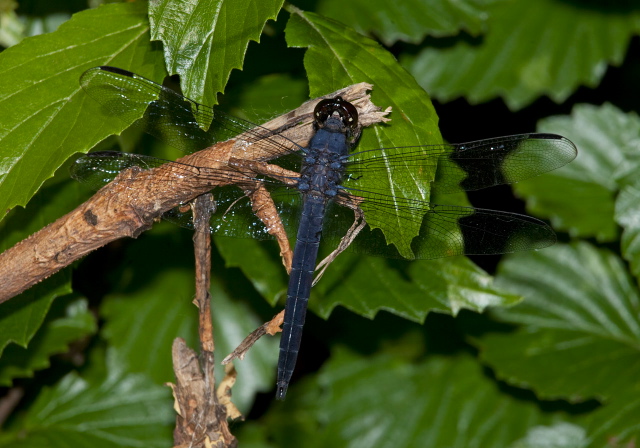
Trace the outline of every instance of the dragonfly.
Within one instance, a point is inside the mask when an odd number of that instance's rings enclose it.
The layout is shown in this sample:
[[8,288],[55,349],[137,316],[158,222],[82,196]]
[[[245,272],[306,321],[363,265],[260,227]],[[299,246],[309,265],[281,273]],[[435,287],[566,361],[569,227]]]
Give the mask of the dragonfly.
[[[301,147],[274,131],[228,115],[184,97],[175,91],[124,69],[103,66],[90,69],[81,76],[80,84],[88,95],[102,105],[102,113],[137,125],[150,134],[187,153],[197,151],[232,137],[241,138],[248,159],[267,160],[278,158],[287,169],[271,173],[234,164],[228,160],[219,160],[227,169],[219,170],[136,154],[113,151],[99,151],[82,156],[71,167],[71,176],[95,188],[117,179],[121,172],[134,167],[144,170],[170,165],[169,177],[204,176],[212,183],[245,185],[244,189],[231,186],[214,190],[216,209],[210,224],[211,232],[228,236],[270,237],[270,228],[253,215],[251,207],[239,205],[248,185],[267,186],[288,231],[296,234],[279,351],[276,399],[284,400],[297,361],[321,238],[345,236],[353,228],[345,211],[360,212],[365,224],[368,220],[385,223],[384,229],[357,230],[349,241],[356,252],[398,258],[429,259],[459,255],[498,254],[540,249],[555,244],[556,236],[552,229],[542,221],[523,215],[500,211],[432,203],[414,191],[445,193],[482,189],[496,185],[514,183],[561,167],[577,157],[577,148],[569,139],[555,134],[535,133],[506,136],[466,143],[430,145],[396,148],[381,148],[352,152],[361,132],[356,106],[339,97],[321,100],[314,109],[315,133],[306,147]],[[189,214],[183,206],[166,212],[163,217],[186,227],[192,227]],[[366,182],[368,178],[382,175],[392,178],[393,196],[388,187]],[[158,188],[166,188],[167,177],[150,179]],[[409,244],[397,243],[407,234],[406,228],[414,229]],[[423,182],[420,173],[433,173],[437,175]]]

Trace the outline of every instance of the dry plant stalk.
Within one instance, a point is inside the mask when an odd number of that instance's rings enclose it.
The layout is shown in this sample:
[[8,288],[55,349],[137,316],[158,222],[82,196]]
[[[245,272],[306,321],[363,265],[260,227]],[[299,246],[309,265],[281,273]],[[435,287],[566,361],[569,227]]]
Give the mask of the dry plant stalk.
[[174,369],[176,376],[176,384],[167,384],[172,388],[175,401],[174,407],[177,413],[176,424],[174,431],[174,448],[209,448],[213,447],[222,448],[238,446],[234,436],[230,433],[227,418],[235,419],[241,416],[230,401],[230,392],[231,386],[235,380],[235,371],[231,364],[229,369],[225,369],[226,375],[218,390],[212,389],[200,365],[197,354],[187,346],[184,340],[180,338],[176,338],[173,343],[172,354]]
[[263,336],[268,335],[272,336],[282,331],[281,326],[284,320],[284,310],[283,310],[275,316],[269,321],[260,326],[252,332],[228,355],[223,359],[222,364],[226,365],[230,363],[235,359],[243,360],[249,349]]
[[200,361],[194,351],[187,347],[184,339],[178,338],[174,341],[172,352],[176,384],[170,384],[175,398],[176,424],[174,431],[174,448],[216,448],[237,447],[237,441],[230,431],[227,420],[241,418],[241,414],[231,401],[231,387],[235,381],[235,371],[231,365],[225,370],[226,376],[217,391],[215,387],[213,326],[210,307],[211,237],[209,231],[209,221],[213,207],[212,195],[208,193],[196,198],[193,203],[194,239],[196,274],[196,293],[194,302],[199,311]]

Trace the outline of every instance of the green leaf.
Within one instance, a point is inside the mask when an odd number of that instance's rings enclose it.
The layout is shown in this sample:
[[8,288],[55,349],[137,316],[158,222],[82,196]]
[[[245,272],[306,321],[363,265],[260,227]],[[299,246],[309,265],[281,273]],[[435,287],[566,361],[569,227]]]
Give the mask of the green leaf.
[[13,378],[32,377],[34,371],[49,367],[49,359],[51,355],[67,352],[70,343],[96,332],[96,324],[95,319],[88,309],[86,299],[76,299],[65,305],[64,315],[53,317],[49,315],[44,324],[30,342],[27,349],[12,345],[6,348],[0,361],[0,383],[4,386],[11,386]]
[[617,236],[617,228],[614,219],[614,199],[622,174],[618,171],[625,161],[625,154],[636,150],[637,135],[640,131],[640,121],[635,114],[625,114],[614,106],[607,103],[601,106],[582,104],[575,106],[570,116],[557,116],[541,120],[537,128],[539,132],[557,133],[565,136],[574,142],[578,148],[578,157],[572,162],[559,170],[513,185],[517,194],[526,198],[528,209],[533,214],[550,219],[556,229],[567,231],[574,237],[595,237],[601,241],[613,241]]
[[3,350],[11,342],[25,348],[41,326],[54,299],[59,296],[71,293],[71,284],[69,270],[67,269],[47,279],[8,301],[0,304],[0,350]]
[[[132,283],[105,299],[101,312],[106,321],[103,335],[123,361],[128,371],[145,373],[159,385],[174,379],[171,357],[172,340],[181,336],[191,348],[198,349],[198,311],[192,302],[194,287],[194,271],[173,265],[176,261],[193,256],[190,232],[177,232],[176,228],[168,225],[151,231],[130,246],[127,259],[131,266],[141,266],[135,270],[126,269],[126,276]],[[218,363],[236,347],[251,332],[263,323],[256,316],[245,304],[231,299],[221,286],[220,277],[225,276],[225,271],[217,278],[214,271],[212,281],[212,310],[217,367],[216,376],[220,381],[225,370]],[[269,390],[273,386],[277,348],[277,341],[272,338],[266,338],[252,348],[243,361],[235,362],[239,377],[233,390],[234,404],[247,413],[257,391]],[[168,253],[172,254],[172,260],[165,259]],[[181,247],[188,248],[182,252]]]
[[622,397],[609,403],[584,417],[581,422],[588,430],[590,447],[610,447],[615,448],[632,447],[640,438],[640,424],[637,417],[640,410],[640,396],[636,389]]
[[524,302],[510,309],[495,309],[494,314],[502,321],[521,325],[515,332],[489,334],[481,338],[482,358],[495,370],[498,377],[518,386],[532,388],[540,398],[563,398],[573,402],[595,397],[603,401],[622,396],[637,388],[637,379],[640,374],[638,351],[640,336],[640,318],[637,311],[640,304],[640,295],[619,257],[605,250],[597,250],[585,242],[572,245],[560,245],[538,252],[524,253],[510,256],[501,264],[497,278],[498,286],[527,297]]
[[558,423],[551,426],[539,426],[530,429],[524,438],[511,445],[511,448],[587,448],[587,444],[586,431],[582,427],[568,423]]
[[449,313],[455,315],[463,308],[480,312],[488,306],[509,306],[521,300],[518,296],[508,295],[493,287],[492,278],[465,257],[457,257],[445,259],[407,262],[395,265],[382,258],[356,256],[352,254],[341,254],[326,272],[323,278],[312,291],[310,307],[323,318],[327,318],[336,306],[340,305],[365,317],[372,318],[380,311],[384,310],[404,318],[422,323],[429,312],[433,311]]
[[4,448],[40,447],[47,448],[89,447],[95,448],[132,447],[159,448],[169,446],[172,432],[171,425],[175,418],[170,388],[153,384],[143,375],[134,375],[127,373],[111,358],[108,362],[108,374],[102,381],[95,383],[84,379],[73,373],[69,374],[53,387],[43,390],[29,409],[0,441],[0,446]]
[[96,65],[117,65],[158,80],[164,76],[160,52],[152,50],[148,42],[148,26],[144,3],[136,2],[109,5],[79,13],[53,33],[26,39],[0,54],[0,109],[3,117],[0,129],[0,209],[5,210],[26,203],[48,178],[75,152],[85,152],[108,135],[121,132],[128,124],[117,120],[105,120],[98,104],[84,95],[77,80],[85,70]]
[[[382,108],[393,107],[391,127],[376,126],[371,130],[365,131],[359,145],[359,149],[434,144],[442,142],[437,123],[437,117],[428,96],[408,73],[398,65],[393,56],[374,41],[363,36],[340,23],[309,12],[305,12],[290,6],[291,17],[286,28],[287,45],[297,47],[308,47],[303,60],[309,79],[311,97],[336,90],[351,84],[365,81],[374,84],[372,95],[373,102]],[[408,226],[400,216],[389,217],[390,213],[378,214],[375,210],[365,209],[366,220],[372,228],[393,229],[398,238],[391,237],[389,233],[385,233],[388,244],[395,244],[400,254],[408,258],[414,258],[409,243],[420,231],[420,225]],[[388,191],[394,190],[398,196],[429,200],[429,192],[423,187],[435,177],[435,172],[424,170],[414,173],[416,181],[411,187],[391,184],[389,173],[367,177],[367,184]],[[389,150],[390,155],[398,150]],[[363,184],[363,190],[368,190]]]
[[250,239],[239,239],[215,237],[216,246],[225,260],[225,267],[229,268],[238,267],[251,282],[256,290],[273,306],[282,297],[286,294],[288,279],[285,269],[279,257],[274,258],[274,253],[263,243]]
[[427,35],[439,37],[456,35],[461,30],[465,30],[473,35],[478,35],[485,27],[488,16],[487,11],[487,4],[504,0],[492,0],[488,1],[470,0],[457,1],[451,0],[436,0],[428,2],[413,0],[398,2],[392,2],[380,0],[368,1],[355,1],[345,2],[337,0],[325,0],[318,5],[318,13],[351,26],[357,31],[363,34],[373,33],[388,47],[399,41],[417,44]]
[[88,198],[90,191],[70,179],[65,165],[54,177],[48,180],[45,184],[31,200],[28,208],[17,207],[11,210],[0,223],[0,253],[54,221],[75,208],[80,203]]
[[198,102],[210,105],[217,104],[216,95],[224,89],[232,69],[241,69],[245,53],[250,40],[258,41],[266,21],[276,18],[284,0],[255,0],[251,1],[215,0],[163,0],[149,3],[149,15],[152,26],[152,39],[163,41],[167,67],[169,74],[180,74],[182,90],[186,96]]
[[[638,199],[640,195],[640,183],[637,179],[637,174],[640,169],[640,156],[637,151],[639,141],[637,132],[635,135],[629,135],[628,145],[622,146],[626,153],[626,161],[619,166],[618,175],[618,183],[623,186],[616,198],[615,209],[615,221],[623,228],[621,245],[624,257],[630,262],[632,271],[636,278],[640,277],[640,225],[637,220],[640,212]],[[638,117],[634,114],[629,114],[635,125],[630,130],[637,129]]]
[[615,219],[618,224],[623,227],[622,239],[621,243],[624,256],[630,263],[632,272],[636,278],[640,278],[640,224],[637,217],[640,216],[640,184],[625,186],[620,192],[616,199]]
[[[458,39],[453,46],[426,48],[415,57],[402,58],[403,63],[425,89],[443,103],[462,96],[474,105],[501,96],[512,110],[521,109],[543,94],[560,104],[581,85],[596,87],[606,71],[607,65],[621,65],[631,36],[640,30],[640,12],[636,3],[587,5],[554,0],[496,2],[490,9],[487,34],[481,39]],[[599,30],[595,34],[589,30]]]
[[230,113],[234,116],[248,120],[255,123],[262,123],[297,108],[308,99],[307,94],[308,89],[307,82],[302,79],[294,78],[286,73],[275,73],[259,77],[248,84],[234,84],[225,94],[223,101],[230,106]]
[[497,385],[486,377],[478,363],[466,356],[447,358],[434,356],[415,364],[391,355],[380,355],[361,357],[343,350],[336,350],[315,381],[294,387],[296,391],[281,409],[274,409],[266,422],[270,431],[280,447],[303,446],[307,447],[356,446],[354,440],[372,448],[385,446],[412,447],[463,447],[476,446],[501,448],[524,436],[529,426],[547,424],[559,418],[557,414],[543,414],[535,404],[513,398],[501,392]]
[[[391,261],[383,258],[358,255],[348,251],[337,257],[326,271],[320,281],[312,290],[309,306],[317,314],[326,320],[337,306],[342,306],[362,316],[373,318],[379,311],[383,310],[413,321],[422,322],[431,310],[456,315],[462,308],[480,312],[488,306],[509,306],[518,302],[521,297],[509,294],[493,286],[493,278],[465,257],[454,257],[443,259],[406,262]],[[286,295],[288,280],[275,244],[270,245],[250,239],[216,238],[216,244],[228,267],[239,267],[256,289],[272,306]],[[321,246],[326,254],[335,247],[330,239]]]

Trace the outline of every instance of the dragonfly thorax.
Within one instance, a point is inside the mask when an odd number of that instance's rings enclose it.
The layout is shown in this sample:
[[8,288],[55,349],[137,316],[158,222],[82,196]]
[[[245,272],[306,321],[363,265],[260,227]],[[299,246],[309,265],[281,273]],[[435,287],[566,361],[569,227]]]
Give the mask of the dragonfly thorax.
[[330,198],[336,195],[344,176],[345,166],[350,145],[347,139],[347,130],[340,119],[332,116],[325,121],[326,126],[318,130],[311,141],[309,147],[304,150],[305,154],[303,161],[298,188],[303,194],[311,194],[318,197]]

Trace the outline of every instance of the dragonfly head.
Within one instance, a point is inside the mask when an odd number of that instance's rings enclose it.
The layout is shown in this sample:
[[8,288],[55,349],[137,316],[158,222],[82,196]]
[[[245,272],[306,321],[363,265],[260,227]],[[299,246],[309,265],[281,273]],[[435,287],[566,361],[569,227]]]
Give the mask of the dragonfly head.
[[[334,128],[336,132],[344,132],[352,145],[357,140],[360,135],[360,128],[358,125],[358,113],[356,108],[349,102],[339,96],[332,99],[325,99],[320,101],[316,106],[314,110],[314,114],[315,124],[317,128]],[[330,118],[339,119],[339,121],[335,120],[329,120]]]

